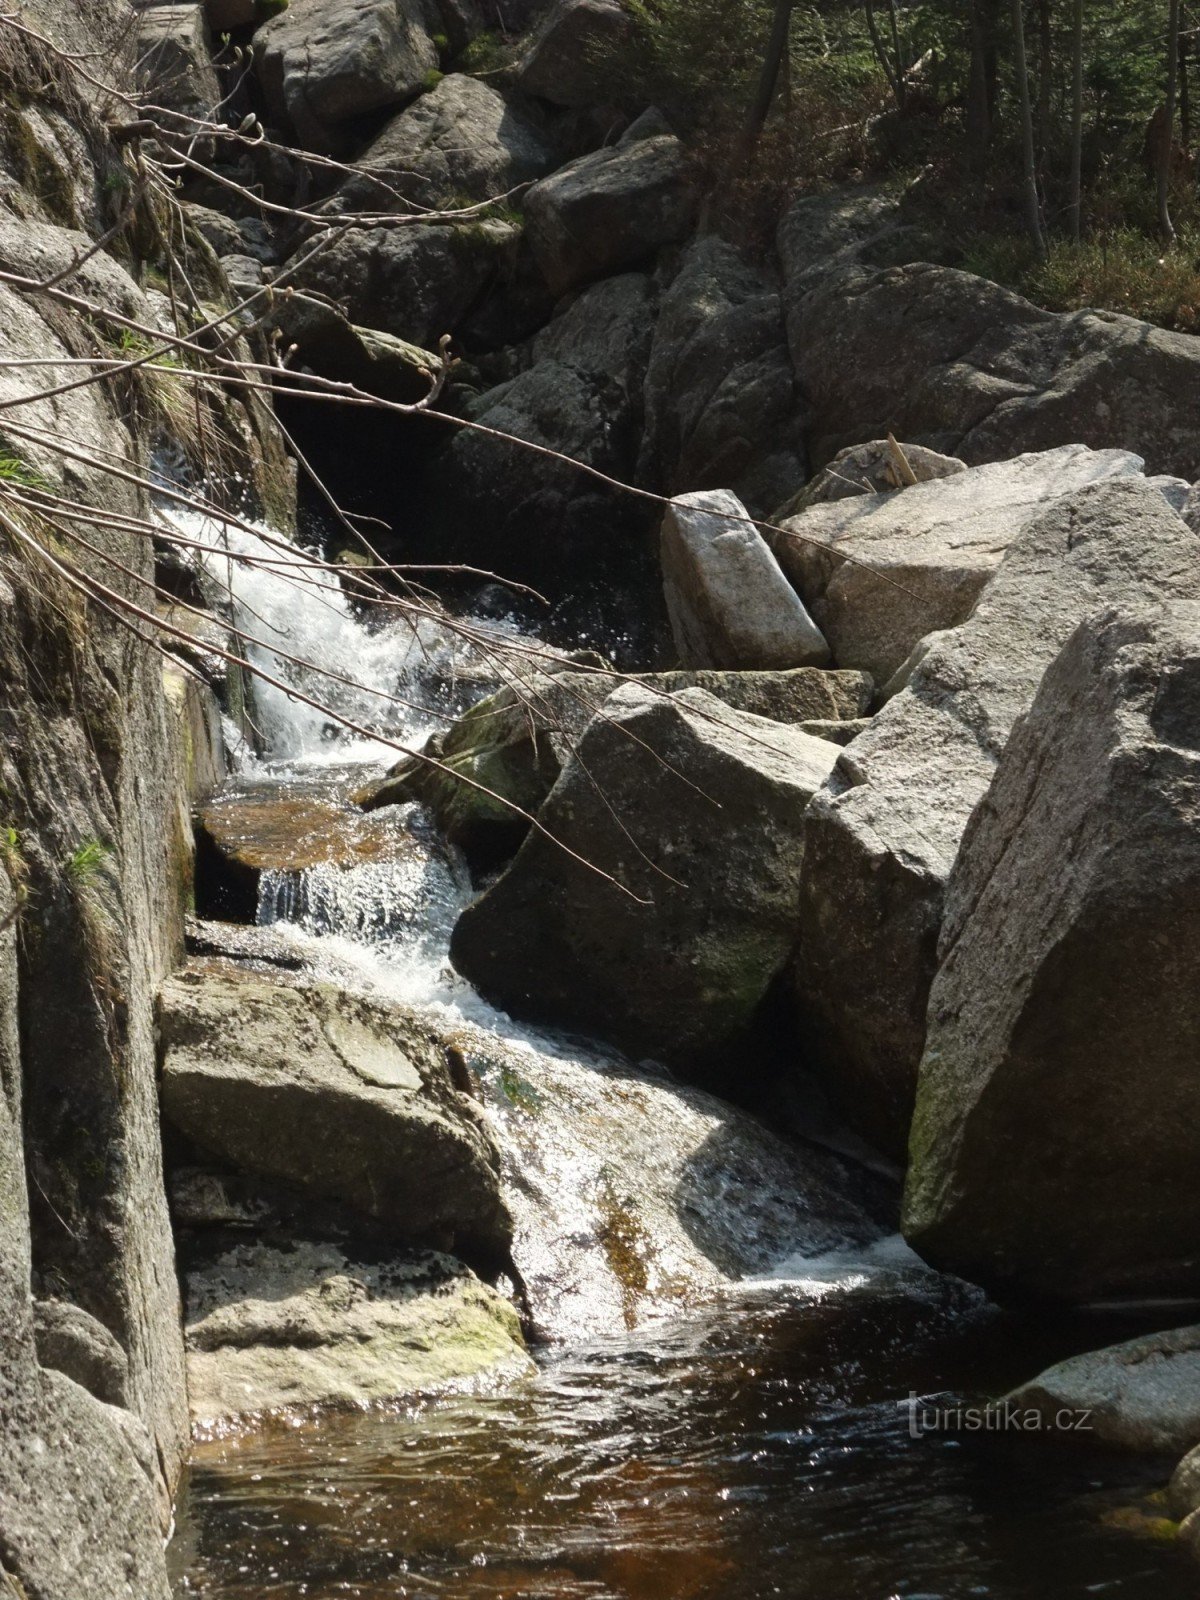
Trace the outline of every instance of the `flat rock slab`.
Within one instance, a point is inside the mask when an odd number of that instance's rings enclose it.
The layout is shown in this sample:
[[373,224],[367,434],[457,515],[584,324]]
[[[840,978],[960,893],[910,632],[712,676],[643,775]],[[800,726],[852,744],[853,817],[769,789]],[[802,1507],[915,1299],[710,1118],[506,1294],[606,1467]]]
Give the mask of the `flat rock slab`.
[[434,1252],[380,1261],[351,1259],[335,1245],[302,1240],[280,1247],[257,1242],[236,1246],[192,1267],[186,1278],[187,1315],[185,1329],[189,1397],[194,1431],[202,1438],[231,1432],[289,1412],[405,1401],[463,1388],[489,1386],[532,1372],[514,1308],[456,1261]]
[[1143,461],[1129,452],[1069,445],[985,465],[893,492],[866,493],[809,508],[782,523],[783,532],[767,536],[777,558],[828,641],[837,665],[869,671],[881,685],[889,680],[925,635],[963,623],[1015,537],[1054,500],[1109,477],[1141,475]]
[[386,1225],[397,1242],[449,1249],[488,1270],[505,1264],[512,1226],[499,1189],[499,1157],[489,1128],[473,1098],[455,1088],[446,1054],[397,1010],[345,994],[337,988],[256,972],[214,959],[193,961],[164,985],[159,999],[163,1112],[168,1121],[198,1147],[247,1173],[291,1183],[319,1197],[341,1202]]
[[1081,624],[1045,675],[1032,708],[1015,729],[967,829],[947,889],[938,974],[934,981],[912,1133],[905,1215],[906,1237],[932,1263],[994,1289],[1076,1301],[1200,1294],[1200,1215],[1195,1204],[1195,1175],[1200,1166],[1200,927],[1200,603],[1103,612]]
[[843,753],[836,770],[808,811],[795,982],[809,1060],[860,1132],[899,1157],[906,1148],[947,881],[972,810],[984,795],[1016,719],[1029,709],[1046,668],[1083,617],[1108,604],[1156,604],[1200,594],[1200,546],[1156,488],[1134,477],[1095,485],[1055,503],[1016,538],[966,624],[931,638],[910,679]]
[[1099,1442],[1141,1452],[1179,1455],[1200,1443],[1200,1327],[1193,1326],[1140,1338],[1063,1361],[1005,1397],[1003,1404],[1039,1413],[1050,1425],[1058,1412],[1088,1412],[1087,1428],[1076,1435],[1079,1443]]
[[541,830],[530,834],[507,872],[458,919],[450,950],[456,966],[487,995],[514,1012],[599,1033],[633,1053],[693,1064],[717,1056],[748,1028],[763,997],[786,961],[795,939],[805,806],[840,754],[838,747],[783,725],[734,711],[698,688],[664,698],[632,684],[614,694],[590,725],[541,809]]

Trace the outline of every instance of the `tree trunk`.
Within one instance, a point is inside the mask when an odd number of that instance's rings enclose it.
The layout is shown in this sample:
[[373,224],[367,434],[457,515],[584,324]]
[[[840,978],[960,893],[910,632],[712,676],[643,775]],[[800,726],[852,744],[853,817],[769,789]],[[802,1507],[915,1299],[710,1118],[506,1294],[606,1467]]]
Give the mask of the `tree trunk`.
[[1083,102],[1084,34],[1083,15],[1083,0],[1074,0],[1072,26],[1072,100],[1068,216],[1071,239],[1078,245],[1082,237],[1081,193],[1082,181]]
[[1043,261],[1046,256],[1046,242],[1042,224],[1038,191],[1032,105],[1025,42],[1022,0],[1010,0],[1014,46],[1014,65],[1021,116],[1024,203],[1028,233],[1038,259]]
[[1049,144],[1052,101],[1053,53],[1052,0],[1038,0],[1039,57],[1038,68],[1037,133],[1037,150],[1039,162],[1044,164]]
[[1175,243],[1176,235],[1170,211],[1170,187],[1178,81],[1180,33],[1180,0],[1169,0],[1167,40],[1167,83],[1164,124],[1157,154],[1157,197],[1159,230],[1170,244]]
[[791,20],[796,0],[776,0],[770,33],[757,86],[730,163],[729,176],[735,175],[745,163],[760,138],[772,105],[789,42]]
[[1190,80],[1189,76],[1190,58],[1190,39],[1187,30],[1181,30],[1178,57],[1179,85],[1180,135],[1182,147],[1186,153],[1191,151],[1191,142]]
[[903,111],[904,103],[904,80],[898,76],[878,31],[872,0],[864,0],[865,17],[874,52],[883,70],[898,109]]
[[984,158],[991,140],[995,99],[995,79],[996,73],[994,0],[971,0],[969,15],[970,33],[970,62],[966,106],[966,129],[968,145],[976,162]]

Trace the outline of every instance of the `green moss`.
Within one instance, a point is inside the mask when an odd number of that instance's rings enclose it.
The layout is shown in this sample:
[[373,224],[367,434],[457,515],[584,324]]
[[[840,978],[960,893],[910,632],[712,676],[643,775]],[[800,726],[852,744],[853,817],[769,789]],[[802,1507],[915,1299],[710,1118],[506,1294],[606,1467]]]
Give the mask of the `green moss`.
[[423,77],[421,83],[422,89],[427,92],[435,88],[441,82],[445,75],[440,69],[432,68]]
[[530,1115],[537,1115],[542,1110],[542,1099],[534,1087],[519,1075],[509,1064],[505,1063],[501,1068],[500,1075],[501,1086],[506,1097],[513,1106]]
[[608,1265],[620,1287],[623,1316],[627,1328],[636,1327],[640,1300],[646,1295],[649,1283],[647,1260],[650,1238],[635,1212],[633,1199],[618,1197],[607,1178],[603,1176],[598,1205],[601,1220],[598,1232],[598,1239]]

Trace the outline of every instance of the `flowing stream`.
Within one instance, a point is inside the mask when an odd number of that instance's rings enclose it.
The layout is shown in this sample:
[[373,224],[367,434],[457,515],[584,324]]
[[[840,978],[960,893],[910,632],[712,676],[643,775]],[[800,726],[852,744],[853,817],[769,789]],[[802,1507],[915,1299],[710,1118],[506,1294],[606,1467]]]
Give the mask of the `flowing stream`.
[[[386,812],[387,842],[341,865],[324,862],[263,874],[258,920],[316,974],[414,1008],[470,1062],[498,1130],[517,1233],[515,1253],[547,1340],[534,1378],[493,1392],[448,1395],[395,1410],[322,1416],[199,1445],[181,1503],[172,1553],[177,1594],[207,1600],[320,1600],[439,1596],[571,1600],[900,1600],[1106,1596],[1167,1600],[1194,1594],[1194,1576],[1159,1538],[1165,1463],[1135,1463],[1070,1442],[927,1426],[931,1407],[981,1402],[1060,1356],[1137,1330],[1108,1323],[1035,1324],[996,1310],[978,1292],[928,1271],[887,1230],[888,1196],[878,1176],[819,1146],[782,1140],[746,1114],[596,1044],[521,1027],[483,1002],[448,967],[452,923],[472,892],[465,868],[412,805]],[[280,567],[212,558],[209,577],[233,584],[239,622],[265,670],[399,743],[415,745],[489,683],[506,630],[495,624],[363,623],[337,586],[296,585]],[[361,826],[348,797],[358,781],[396,757],[387,743],[351,735],[282,690],[261,687],[255,698],[263,755],[246,755],[231,797],[241,805],[320,802],[349,831]],[[376,692],[303,673],[267,649],[265,641]],[[230,553],[278,562],[281,552],[231,530]],[[196,523],[187,533],[211,543],[219,530]]]

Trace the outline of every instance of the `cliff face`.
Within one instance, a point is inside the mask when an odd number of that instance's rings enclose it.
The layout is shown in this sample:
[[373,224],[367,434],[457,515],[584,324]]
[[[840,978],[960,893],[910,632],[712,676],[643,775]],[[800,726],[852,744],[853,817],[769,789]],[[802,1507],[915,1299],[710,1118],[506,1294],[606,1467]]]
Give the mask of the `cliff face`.
[[[179,1299],[163,1180],[156,1088],[153,994],[180,947],[190,860],[189,798],[215,767],[202,689],[68,583],[54,560],[67,557],[137,604],[147,606],[155,562],[150,538],[117,518],[147,513],[145,488],[96,467],[96,456],[137,477],[147,462],[153,422],[130,395],[105,382],[30,401],[48,383],[71,382],[79,369],[7,366],[0,370],[0,469],[11,484],[41,485],[106,513],[104,521],[75,525],[91,552],[29,510],[0,510],[0,1581],[26,1600],[153,1600],[168,1593],[162,1544],[188,1435]],[[113,108],[89,102],[53,52],[6,27],[0,117],[0,270],[45,279],[105,231],[118,156],[105,129]],[[96,349],[97,331],[68,307],[0,283],[0,358],[29,361],[63,359]],[[22,9],[22,19],[73,48],[99,51],[106,75],[120,74],[128,14],[103,5],[67,9],[49,1]],[[74,292],[109,305],[136,305],[143,293],[115,258],[99,253],[74,276]]]

